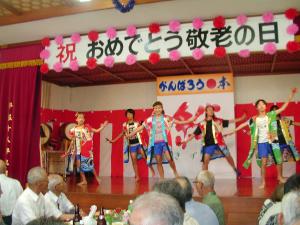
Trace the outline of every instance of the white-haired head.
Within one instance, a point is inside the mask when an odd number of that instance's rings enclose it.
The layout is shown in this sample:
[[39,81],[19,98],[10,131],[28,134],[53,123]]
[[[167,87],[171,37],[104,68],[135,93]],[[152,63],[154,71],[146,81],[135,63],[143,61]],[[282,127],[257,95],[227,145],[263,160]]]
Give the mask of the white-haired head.
[[196,182],[201,182],[205,188],[206,187],[214,188],[215,181],[215,177],[214,177],[213,173],[207,170],[203,170],[205,171],[200,171],[196,178]]
[[300,220],[300,192],[298,191],[292,191],[285,195],[284,196],[282,200],[282,218],[283,216],[282,223],[284,225],[292,225],[298,221]]
[[46,172],[43,168],[39,167],[35,167],[31,169],[30,169],[27,175],[27,180],[28,184],[36,184],[38,182],[45,180],[45,177],[47,177],[47,173]]
[[38,194],[41,193],[45,194],[47,192],[48,188],[48,179],[46,171],[43,168],[39,167],[35,167],[31,169],[30,169],[27,175],[27,180],[29,188],[31,188],[34,192]]
[[57,174],[52,174],[48,176],[49,183],[48,184],[48,189],[53,192],[56,191],[56,186],[60,184],[64,183],[64,181],[62,177],[63,176],[61,176]]
[[184,214],[181,208],[176,200],[172,197],[168,195],[162,193],[154,192],[151,192],[144,194],[139,197],[134,201],[133,206],[133,210],[130,216],[130,224],[135,225],[183,225],[183,220]]

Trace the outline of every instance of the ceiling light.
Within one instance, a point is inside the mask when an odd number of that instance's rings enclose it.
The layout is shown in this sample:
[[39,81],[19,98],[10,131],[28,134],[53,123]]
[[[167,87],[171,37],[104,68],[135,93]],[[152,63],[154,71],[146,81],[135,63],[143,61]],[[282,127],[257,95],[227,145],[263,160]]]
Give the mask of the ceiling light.
[[90,0],[79,0],[79,2],[88,2],[92,0]]

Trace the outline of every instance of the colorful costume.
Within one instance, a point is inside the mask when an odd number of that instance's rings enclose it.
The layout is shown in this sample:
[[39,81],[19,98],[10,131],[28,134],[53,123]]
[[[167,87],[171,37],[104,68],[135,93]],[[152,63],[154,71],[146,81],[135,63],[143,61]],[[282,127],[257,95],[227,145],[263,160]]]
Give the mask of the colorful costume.
[[228,127],[229,123],[229,121],[227,120],[223,120],[219,118],[215,118],[212,120],[208,120],[210,121],[205,120],[200,123],[194,132],[194,135],[198,135],[202,134],[202,145],[201,149],[202,157],[202,161],[204,160],[204,156],[205,154],[209,154],[211,156],[211,160],[224,157],[229,155],[230,153],[226,144],[225,143],[222,133],[223,127]]
[[278,120],[277,121],[277,132],[280,149],[282,153],[282,160],[285,162],[292,161],[290,160],[298,161],[300,160],[299,155],[299,154],[294,143],[291,135],[289,130],[289,126],[293,125],[293,121],[290,120],[286,118]]
[[[267,118],[267,129],[268,143],[260,143],[262,144],[266,147],[268,152],[267,155],[268,160],[267,162],[267,166],[269,166],[275,163],[276,164],[281,164],[282,160],[281,153],[278,140],[277,129],[277,125],[276,118],[277,116],[275,111],[271,111],[266,114]],[[259,144],[258,141],[258,136],[259,130],[257,124],[258,116],[255,116],[249,120],[249,124],[251,135],[251,146],[246,160],[243,164],[244,168],[248,168],[251,164],[254,153],[256,154],[256,157],[257,163],[260,167],[261,165],[261,157],[259,157],[257,149]]]
[[172,121],[169,121],[170,117],[163,115],[159,117],[158,117],[154,115],[145,120],[143,124],[143,125],[147,130],[149,135],[149,139],[147,153],[147,164],[150,165],[157,162],[153,161],[154,159],[155,161],[155,155],[161,155],[163,160],[163,163],[168,163],[168,161],[164,156],[164,152],[168,151],[172,160],[172,142],[170,130],[172,125]]
[[92,128],[90,125],[86,124],[82,127],[80,127],[76,126],[70,130],[70,135],[74,137],[74,148],[76,156],[77,157],[75,158],[80,160],[80,171],[83,172],[92,172],[94,168],[93,157],[93,135]]
[[[137,133],[137,134],[130,138],[129,139],[124,136],[124,145],[123,155],[124,163],[128,163],[129,161],[129,152],[137,153],[137,158],[138,160],[142,158],[142,156],[139,152],[139,150],[141,150],[145,152],[144,144],[140,133]],[[141,125],[137,122],[134,122],[130,123],[126,122],[123,125],[123,132],[128,134],[133,133],[131,132],[136,129]]]

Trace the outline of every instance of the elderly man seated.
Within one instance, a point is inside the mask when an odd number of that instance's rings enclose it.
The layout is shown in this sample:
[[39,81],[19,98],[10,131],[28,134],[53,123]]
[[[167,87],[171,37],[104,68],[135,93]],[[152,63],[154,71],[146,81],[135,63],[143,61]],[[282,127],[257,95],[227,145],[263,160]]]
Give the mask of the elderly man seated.
[[282,213],[280,213],[278,217],[279,223],[281,225],[299,225],[300,223],[300,194],[299,190],[294,190],[285,195],[282,200]]
[[27,178],[28,186],[18,199],[14,208],[12,218],[12,225],[24,225],[36,219],[44,217],[50,218],[51,217],[58,219],[65,220],[64,216],[57,208],[53,207],[53,204],[45,199],[43,194],[47,193],[48,187],[48,177],[46,172],[43,168],[39,167],[33,167],[28,173]]
[[60,175],[54,174],[48,176],[49,182],[48,187],[49,191],[46,193],[45,198],[51,202],[52,202],[55,207],[61,212],[64,214],[73,214],[74,212],[74,205],[72,204],[64,193],[65,187],[65,183],[63,179]]
[[225,225],[225,216],[224,209],[223,205],[221,201],[214,190],[215,178],[212,172],[205,170],[204,171],[200,171],[196,178],[196,188],[199,195],[203,197],[203,203],[209,206],[214,212],[218,219],[220,225]]
[[0,197],[0,212],[2,216],[3,220],[6,225],[11,225],[12,221],[12,213],[18,198],[22,193],[23,189],[19,181],[10,177],[6,176],[6,171],[7,169],[5,161],[1,160],[0,161],[0,184],[2,188],[2,194]]
[[150,192],[145,194],[144,194],[137,198],[134,202],[132,206],[132,212],[129,219],[129,224],[134,225],[182,225],[183,221],[184,213],[179,205],[178,201],[169,195],[161,193],[155,192]]

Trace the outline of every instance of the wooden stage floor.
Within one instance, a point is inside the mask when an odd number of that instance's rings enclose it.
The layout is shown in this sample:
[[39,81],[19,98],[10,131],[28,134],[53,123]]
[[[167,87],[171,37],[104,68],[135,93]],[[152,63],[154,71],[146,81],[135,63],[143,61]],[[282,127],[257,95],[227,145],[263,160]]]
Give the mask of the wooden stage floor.
[[[87,186],[81,187],[76,185],[76,179],[72,178],[68,178],[67,183],[67,193],[73,203],[78,203],[87,213],[91,204],[95,204],[99,207],[102,206],[109,209],[116,208],[127,208],[129,201],[142,193],[150,191],[154,183],[159,180],[155,178],[143,179],[138,183],[135,183],[134,178],[121,178],[102,177],[100,186],[92,179],[88,182],[90,182]],[[224,205],[226,216],[227,225],[252,225],[256,224],[258,214],[265,199],[271,195],[277,184],[276,180],[271,179],[267,181],[267,187],[263,190],[259,189],[260,179],[248,178],[242,178],[237,180],[223,179],[216,180],[215,188],[217,193],[221,198]],[[194,198],[199,201],[201,201],[201,197],[197,194],[194,188]]]

